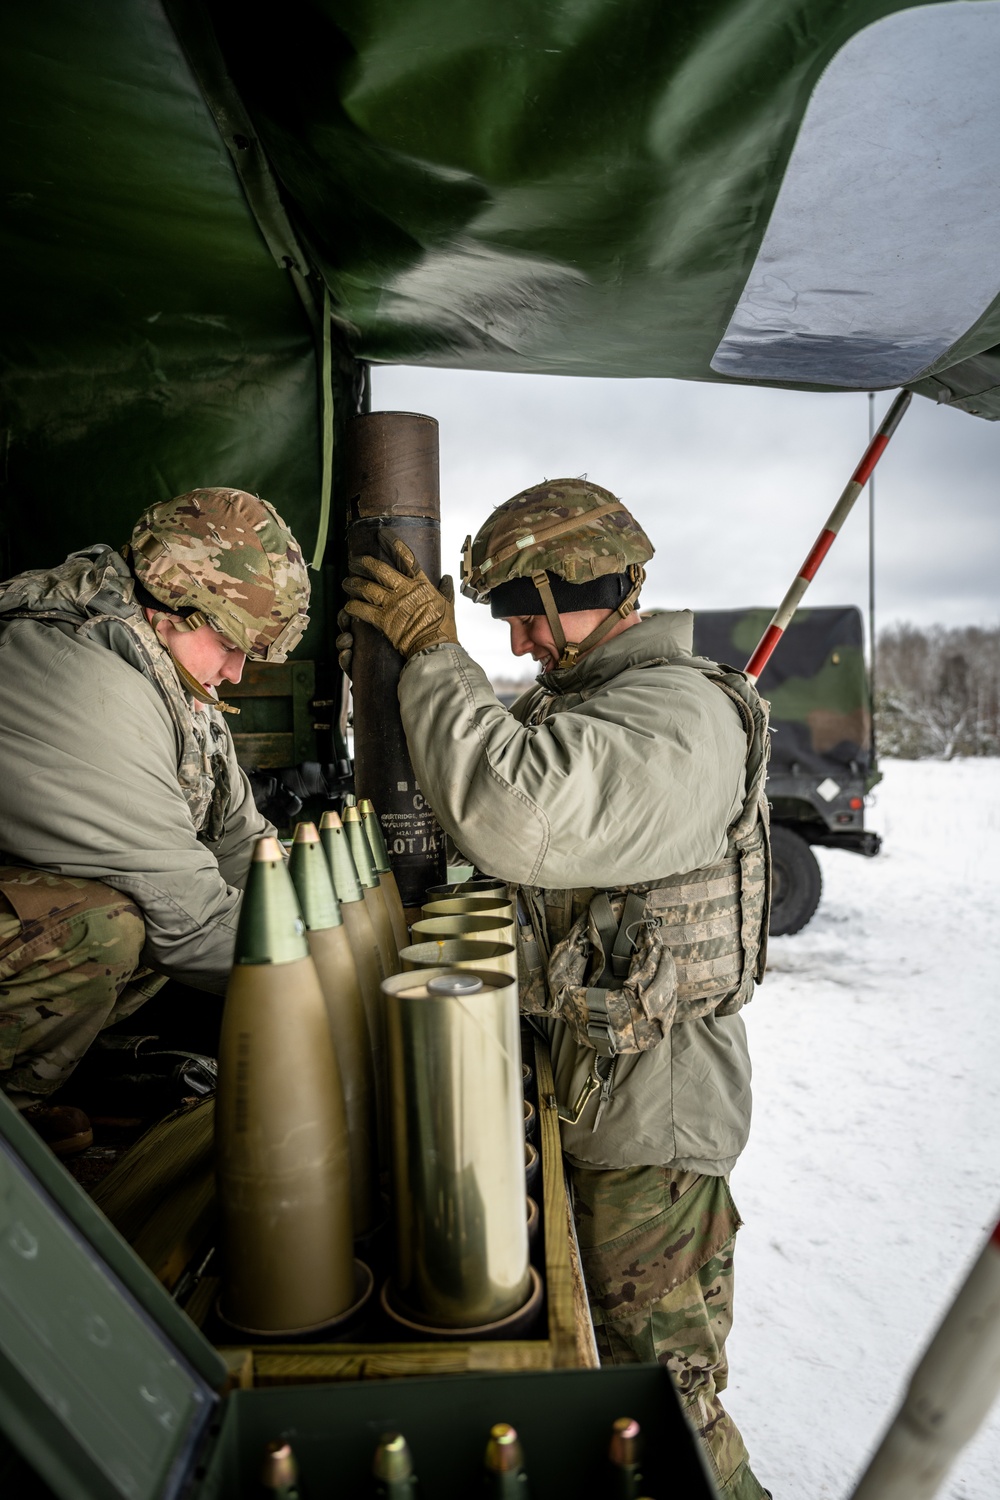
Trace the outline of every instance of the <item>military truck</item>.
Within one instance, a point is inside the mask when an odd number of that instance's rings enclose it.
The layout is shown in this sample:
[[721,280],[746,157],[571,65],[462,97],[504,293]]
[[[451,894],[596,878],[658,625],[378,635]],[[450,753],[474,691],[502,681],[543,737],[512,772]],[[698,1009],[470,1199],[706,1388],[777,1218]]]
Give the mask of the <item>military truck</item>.
[[[865,798],[879,780],[872,729],[872,705],[864,658],[862,616],[855,606],[800,608],[761,676],[758,687],[771,704],[772,742],[768,794],[772,809],[773,890],[770,929],[772,936],[797,933],[809,922],[818,907],[822,889],[822,875],[811,845],[827,846],[870,857],[879,853],[880,835],[864,828]],[[743,666],[759,641],[773,613],[769,608],[697,612],[695,619],[695,652],[717,660]]]

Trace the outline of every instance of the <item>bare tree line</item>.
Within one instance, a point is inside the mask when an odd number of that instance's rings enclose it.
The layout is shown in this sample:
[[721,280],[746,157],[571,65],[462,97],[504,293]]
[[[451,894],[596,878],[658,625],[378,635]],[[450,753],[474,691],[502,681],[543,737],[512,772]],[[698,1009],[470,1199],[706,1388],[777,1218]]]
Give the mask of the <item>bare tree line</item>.
[[933,758],[950,759],[956,756],[994,756],[1000,754],[1000,628],[933,626],[925,629],[900,623],[884,630],[878,635],[875,705],[878,754],[909,759]]

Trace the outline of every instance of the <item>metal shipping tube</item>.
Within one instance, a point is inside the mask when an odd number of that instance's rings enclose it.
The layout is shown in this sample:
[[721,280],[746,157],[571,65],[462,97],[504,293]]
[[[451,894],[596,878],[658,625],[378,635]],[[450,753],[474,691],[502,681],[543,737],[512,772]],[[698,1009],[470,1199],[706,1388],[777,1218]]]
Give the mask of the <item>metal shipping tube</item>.
[[[377,806],[404,908],[418,907],[427,888],[443,880],[445,864],[444,835],[415,781],[400,715],[397,690],[403,664],[401,656],[375,627],[354,620],[353,691],[357,794]],[[441,581],[438,428],[435,419],[414,413],[374,412],[354,419],[348,427],[347,488],[349,513],[348,554],[351,563],[366,554],[394,563],[392,544],[397,538],[406,544],[435,587]]]
[[392,1125],[392,1177],[397,1250],[391,1302],[405,1315],[444,1329],[472,1328],[498,1321],[523,1307],[530,1293],[517,987],[510,979],[490,971],[434,969],[395,976],[382,984],[386,1007]]

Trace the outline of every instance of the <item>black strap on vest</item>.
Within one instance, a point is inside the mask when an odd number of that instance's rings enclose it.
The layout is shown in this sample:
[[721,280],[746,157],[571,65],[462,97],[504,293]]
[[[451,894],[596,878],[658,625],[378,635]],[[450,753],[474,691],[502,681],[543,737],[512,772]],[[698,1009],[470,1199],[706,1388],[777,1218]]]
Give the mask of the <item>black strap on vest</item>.
[[636,945],[635,933],[644,921],[645,897],[636,892],[629,893],[625,900],[620,922],[616,922],[607,893],[601,892],[592,897],[590,909],[602,946],[604,963],[600,974],[585,992],[588,1015],[587,1036],[600,1056],[614,1056],[618,1051],[608,1016],[607,1005],[608,990],[617,987],[613,981],[622,981],[627,977],[632,953]]

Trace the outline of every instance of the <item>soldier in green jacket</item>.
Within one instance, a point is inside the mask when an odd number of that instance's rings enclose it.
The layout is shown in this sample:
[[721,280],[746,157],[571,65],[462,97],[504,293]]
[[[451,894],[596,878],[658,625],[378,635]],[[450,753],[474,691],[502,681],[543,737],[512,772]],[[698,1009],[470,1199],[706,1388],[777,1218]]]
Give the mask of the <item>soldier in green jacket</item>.
[[55,1149],[65,1154],[90,1143],[90,1124],[80,1110],[47,1104],[102,1028],[136,1010],[170,975],[213,994],[225,991],[242,893],[254,842],[273,828],[258,814],[215,691],[224,682],[239,682],[246,658],[282,662],[305,629],[310,583],[293,535],[268,503],[239,490],[208,488],[155,505],[142,514],[121,552],[100,544],[73,554],[58,567],[24,573],[0,585],[0,1083]]
[[348,614],[380,628],[406,659],[398,693],[415,773],[442,826],[476,866],[517,886],[521,1004],[549,1036],[586,1278],[602,1362],[658,1361],[669,1369],[723,1494],[733,1500],[762,1496],[738,1431],[719,1400],[727,1378],[725,1343],[732,1319],[733,1248],[739,1220],[726,1180],[748,1137],[751,1071],[741,1010],[763,972],[769,871],[764,783],[767,753],[766,710],[744,675],[692,656],[692,614],[682,611],[641,621],[635,607],[652,545],[616,496],[584,480],[557,480],[533,487],[497,508],[465,550],[463,588],[509,625],[515,655],[531,654],[542,669],[536,685],[505,711],[483,672],[457,643],[450,579],[435,590],[399,542],[396,568],[367,557],[347,582]]

